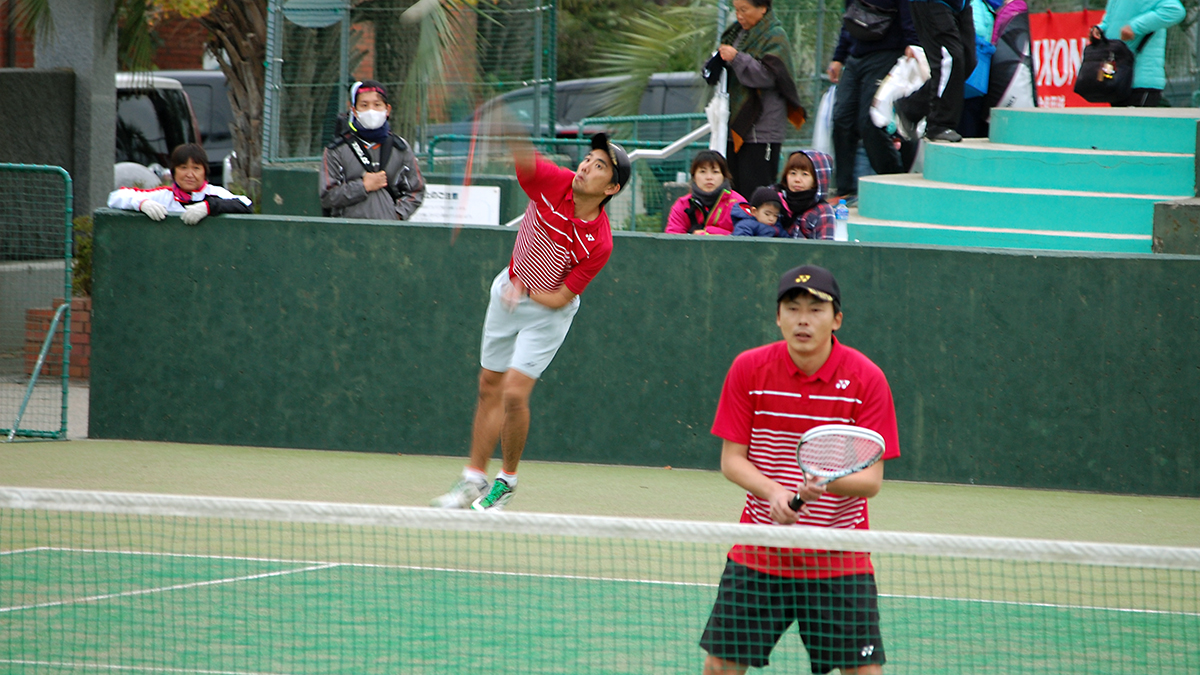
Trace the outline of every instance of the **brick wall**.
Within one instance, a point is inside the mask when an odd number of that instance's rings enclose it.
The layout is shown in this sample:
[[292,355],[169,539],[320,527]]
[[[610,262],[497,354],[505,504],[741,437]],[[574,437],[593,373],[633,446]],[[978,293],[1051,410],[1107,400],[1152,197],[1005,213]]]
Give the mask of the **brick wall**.
[[174,17],[160,21],[153,28],[160,42],[154,58],[154,65],[163,70],[193,70],[202,68],[203,56],[208,35],[198,20]]
[[[71,350],[69,369],[70,377],[86,379],[90,376],[91,298],[72,298],[70,337]],[[57,298],[50,309],[26,309],[25,374],[31,376],[43,342],[52,322],[55,310],[64,300]],[[40,377],[56,377],[62,375],[62,326],[60,325],[43,364]]]
[[[32,39],[25,39],[14,27],[10,33],[11,19],[8,14],[10,3],[3,0],[0,4],[0,67],[13,68],[34,68],[34,43]],[[15,47],[14,58],[10,61],[9,55],[10,43],[10,36]]]

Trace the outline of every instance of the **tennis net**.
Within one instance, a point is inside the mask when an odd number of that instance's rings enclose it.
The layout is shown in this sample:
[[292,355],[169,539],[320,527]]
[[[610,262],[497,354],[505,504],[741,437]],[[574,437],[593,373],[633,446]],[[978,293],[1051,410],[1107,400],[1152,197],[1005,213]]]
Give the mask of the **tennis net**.
[[[420,508],[13,488],[0,488],[0,671],[11,673],[205,673],[298,675],[308,673],[700,673],[705,656],[699,645],[731,544],[870,552],[878,585],[878,611],[889,673],[1200,673],[1200,549],[1156,547],[539,514],[452,512]],[[809,656],[793,627],[778,643],[764,672],[808,673]]]

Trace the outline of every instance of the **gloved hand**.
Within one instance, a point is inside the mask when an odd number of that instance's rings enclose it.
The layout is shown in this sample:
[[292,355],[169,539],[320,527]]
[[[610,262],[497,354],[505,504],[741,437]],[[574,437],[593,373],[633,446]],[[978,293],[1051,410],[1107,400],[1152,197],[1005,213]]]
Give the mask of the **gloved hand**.
[[188,225],[196,225],[209,214],[207,202],[201,201],[187,206],[181,216],[182,221]]
[[166,207],[150,199],[145,199],[139,206],[139,210],[148,216],[151,220],[160,221],[166,217],[167,213]]

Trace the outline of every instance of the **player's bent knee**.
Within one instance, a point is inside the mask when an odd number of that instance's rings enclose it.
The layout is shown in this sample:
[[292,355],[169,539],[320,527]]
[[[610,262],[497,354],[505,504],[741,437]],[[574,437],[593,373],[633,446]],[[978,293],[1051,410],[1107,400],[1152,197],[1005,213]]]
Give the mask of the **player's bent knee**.
[[493,371],[486,369],[481,369],[479,377],[479,392],[481,398],[488,395],[499,395],[502,389],[505,373]]

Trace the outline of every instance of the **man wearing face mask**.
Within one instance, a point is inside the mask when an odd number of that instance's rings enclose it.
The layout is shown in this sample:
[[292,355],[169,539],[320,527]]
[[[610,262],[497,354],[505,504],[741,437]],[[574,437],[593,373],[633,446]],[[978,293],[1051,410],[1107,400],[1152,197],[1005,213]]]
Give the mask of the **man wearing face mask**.
[[346,128],[323,152],[320,200],[326,215],[347,218],[395,220],[407,220],[423,201],[424,184],[415,155],[405,140],[391,133],[388,121],[392,108],[389,104],[385,87],[372,79],[353,83],[350,89],[350,109],[345,124]]

